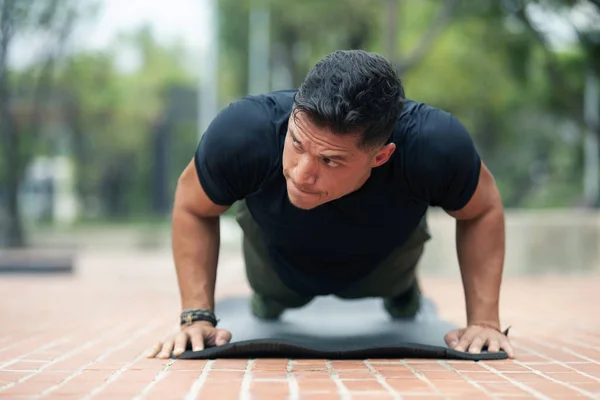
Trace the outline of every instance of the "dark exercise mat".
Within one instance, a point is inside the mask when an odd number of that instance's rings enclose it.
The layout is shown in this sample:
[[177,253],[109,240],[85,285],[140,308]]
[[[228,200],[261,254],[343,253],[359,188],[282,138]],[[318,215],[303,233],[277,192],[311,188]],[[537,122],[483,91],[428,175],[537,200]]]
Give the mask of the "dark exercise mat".
[[380,299],[343,300],[330,296],[316,298],[303,308],[287,310],[278,321],[262,321],[251,315],[249,299],[236,297],[224,299],[216,304],[215,311],[219,320],[218,327],[232,332],[232,342],[222,346],[208,347],[196,353],[189,348],[177,358],[182,359],[251,358],[272,358],[355,359],[380,358],[420,358],[476,360],[495,360],[508,358],[506,352],[473,354],[458,352],[448,348],[444,341],[444,335],[457,327],[438,318],[435,305],[426,297],[417,317],[410,321],[392,320],[387,314]]

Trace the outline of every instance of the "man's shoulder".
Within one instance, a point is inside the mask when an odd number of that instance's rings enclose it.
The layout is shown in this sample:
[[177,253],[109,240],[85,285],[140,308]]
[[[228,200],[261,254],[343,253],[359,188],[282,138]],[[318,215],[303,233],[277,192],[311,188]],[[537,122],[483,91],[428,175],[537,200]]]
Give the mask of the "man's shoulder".
[[437,153],[455,152],[458,147],[472,145],[471,141],[472,139],[467,129],[463,124],[455,115],[448,111],[425,103],[412,100],[407,100],[404,110],[398,122],[394,135],[394,141],[410,152],[414,145],[419,147],[423,150],[433,151]]
[[285,91],[240,97],[232,101],[218,113],[209,126],[202,139],[213,143],[226,143],[230,146],[247,150],[249,146],[263,146],[269,143],[278,142],[287,122],[290,113],[293,95]]
[[248,111],[253,112],[258,112],[259,116],[264,120],[278,120],[282,118],[287,118],[291,112],[295,94],[298,90],[278,90],[259,94],[249,95],[239,98],[231,103],[230,105],[242,112]]
[[407,99],[403,110],[397,124],[396,133],[401,135],[410,137],[425,134],[432,134],[447,131],[454,128],[455,118],[450,112],[423,102]]
[[285,91],[280,92],[272,92],[254,95],[248,95],[235,99],[226,107],[221,112],[227,113],[229,118],[239,118],[241,122],[250,123],[257,125],[264,124],[265,126],[290,114],[294,96]]

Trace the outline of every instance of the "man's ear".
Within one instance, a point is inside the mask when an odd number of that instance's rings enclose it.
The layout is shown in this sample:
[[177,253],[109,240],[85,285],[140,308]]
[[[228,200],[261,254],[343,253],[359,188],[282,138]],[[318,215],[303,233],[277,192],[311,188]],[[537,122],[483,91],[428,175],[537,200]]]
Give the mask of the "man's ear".
[[372,163],[373,168],[381,166],[389,160],[396,148],[395,143],[390,143],[381,148],[377,152],[373,158]]

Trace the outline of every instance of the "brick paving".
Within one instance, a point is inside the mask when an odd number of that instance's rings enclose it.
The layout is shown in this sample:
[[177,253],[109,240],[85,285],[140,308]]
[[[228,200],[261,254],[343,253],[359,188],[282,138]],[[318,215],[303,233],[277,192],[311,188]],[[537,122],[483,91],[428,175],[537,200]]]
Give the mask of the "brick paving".
[[[344,361],[259,359],[255,360],[162,360],[144,358],[151,346],[177,328],[178,296],[170,255],[165,252],[132,252],[114,253],[88,251],[78,257],[77,274],[70,276],[0,276],[0,399],[249,399],[480,399],[528,398],[543,399],[600,398],[600,319],[597,314],[600,295],[600,277],[594,275],[506,278],[503,287],[502,308],[503,324],[512,324],[511,334],[516,351],[516,360],[480,362],[405,359]],[[450,277],[423,276],[423,289],[438,305],[443,318],[462,325],[464,316],[460,279],[457,274]],[[234,254],[225,254],[221,259],[217,297],[247,291],[239,258]]]

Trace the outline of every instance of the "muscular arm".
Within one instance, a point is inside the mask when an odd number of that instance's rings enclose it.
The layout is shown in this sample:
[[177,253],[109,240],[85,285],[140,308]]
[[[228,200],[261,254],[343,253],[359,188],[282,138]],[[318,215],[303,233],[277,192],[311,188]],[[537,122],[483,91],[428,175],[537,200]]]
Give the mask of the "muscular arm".
[[493,177],[488,169],[482,164],[481,172],[476,190],[469,202],[460,210],[447,213],[457,219],[456,231],[457,253],[464,287],[467,311],[467,325],[478,324],[487,324],[499,329],[500,325],[499,314],[499,299],[505,253],[505,233],[504,212],[500,196]]
[[207,196],[199,181],[193,160],[185,169],[179,179],[175,195],[172,226],[172,244],[174,260],[180,293],[182,308],[208,308],[214,311],[214,297],[220,240],[219,216],[230,207],[216,205]]

